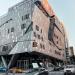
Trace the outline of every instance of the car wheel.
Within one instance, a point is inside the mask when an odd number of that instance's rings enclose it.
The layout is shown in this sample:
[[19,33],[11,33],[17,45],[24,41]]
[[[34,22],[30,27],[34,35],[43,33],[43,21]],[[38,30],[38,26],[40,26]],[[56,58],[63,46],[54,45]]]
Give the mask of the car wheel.
[[75,75],[75,74],[69,73],[65,72],[67,73],[64,73],[64,75]]
[[66,75],[66,73],[63,74]]
[[72,73],[72,75],[75,75],[75,73]]

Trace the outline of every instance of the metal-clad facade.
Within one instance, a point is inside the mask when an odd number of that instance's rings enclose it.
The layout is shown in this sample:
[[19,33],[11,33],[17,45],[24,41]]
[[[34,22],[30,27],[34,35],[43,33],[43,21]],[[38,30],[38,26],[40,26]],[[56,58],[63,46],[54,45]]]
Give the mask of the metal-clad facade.
[[[31,51],[39,52],[52,57],[62,60],[64,60],[64,47],[65,49],[64,42],[64,33],[63,29],[64,30],[60,22],[56,16],[55,15],[55,20],[56,28],[55,26],[53,32],[54,32],[51,37],[53,36],[54,43],[48,39],[48,36],[49,28],[51,25],[51,23],[50,18],[45,15],[43,11],[38,8],[39,7],[35,5],[33,0],[24,0],[24,1],[10,8],[9,9],[8,13],[2,18],[0,18],[0,54],[4,55],[9,54],[7,55],[14,54],[28,52],[33,52]],[[33,47],[33,42],[36,42],[37,44],[37,46],[35,47]],[[39,30],[36,30],[36,26],[39,27]],[[21,25],[25,26],[25,28],[23,27],[21,27]],[[36,36],[34,36],[34,32],[35,32]],[[50,12],[53,12],[53,10],[51,9],[52,11]],[[60,49],[60,50],[58,49],[59,47]],[[3,50],[4,47],[4,52]],[[51,15],[52,17],[52,14]]]
[[[31,47],[31,43],[32,39],[31,40],[32,36],[31,38],[32,34],[32,30],[26,33],[25,33],[31,23],[31,17],[32,13],[31,8],[32,10],[31,3],[32,3],[31,0],[27,0],[25,1],[24,1],[10,8],[9,9],[7,15],[1,18],[0,21],[0,34],[1,32],[0,37],[0,47],[1,51],[0,49],[1,53],[0,51],[1,55],[2,53],[5,54],[14,54],[24,52],[30,51]],[[8,50],[2,51],[3,46],[8,46],[9,48],[8,44],[10,44],[11,48],[9,49],[8,47]],[[21,25],[25,25],[25,28],[23,29],[21,29]],[[11,29],[14,28],[14,30],[12,33]],[[14,43],[16,43],[14,47],[12,44]],[[28,16],[27,20],[26,17],[25,19],[26,15],[28,15]],[[19,44],[20,42],[21,44],[22,45]],[[21,50],[18,50],[19,49]]]

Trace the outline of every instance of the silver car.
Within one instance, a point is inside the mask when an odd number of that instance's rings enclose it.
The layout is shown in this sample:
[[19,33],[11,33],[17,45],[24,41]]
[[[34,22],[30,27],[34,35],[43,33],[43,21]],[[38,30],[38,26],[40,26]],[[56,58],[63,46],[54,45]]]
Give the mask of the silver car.
[[47,67],[48,71],[53,71],[55,67],[52,63],[48,63]]
[[71,73],[75,75],[75,65],[68,65],[66,66],[65,66],[64,71],[65,75],[67,73]]

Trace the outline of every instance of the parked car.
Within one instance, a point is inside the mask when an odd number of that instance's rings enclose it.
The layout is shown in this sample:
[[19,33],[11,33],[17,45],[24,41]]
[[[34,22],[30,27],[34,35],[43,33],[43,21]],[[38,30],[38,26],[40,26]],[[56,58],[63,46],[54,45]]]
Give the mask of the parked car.
[[54,71],[63,71],[64,69],[64,67],[62,66],[55,66],[54,69]]
[[49,75],[48,69],[47,71],[45,68],[44,68],[38,65],[40,64],[37,63],[32,63],[33,68],[27,72],[26,73],[25,75]]
[[14,67],[10,69],[9,72],[14,73],[22,73],[24,71],[22,69],[15,67]]
[[[16,67],[14,67],[9,70],[9,72],[16,73],[24,73],[26,75],[49,75],[49,74],[48,70],[47,70],[40,65],[40,63],[32,63],[30,64],[31,68],[27,69],[24,69],[26,70]],[[41,64],[42,64],[42,63],[41,62]]]
[[65,66],[64,70],[64,74],[66,75],[68,73],[74,74],[75,75],[75,65],[68,65],[66,66]]
[[47,67],[48,71],[54,71],[55,65],[51,64],[53,63],[48,63],[48,66]]
[[6,72],[7,69],[4,67],[0,67],[0,72]]

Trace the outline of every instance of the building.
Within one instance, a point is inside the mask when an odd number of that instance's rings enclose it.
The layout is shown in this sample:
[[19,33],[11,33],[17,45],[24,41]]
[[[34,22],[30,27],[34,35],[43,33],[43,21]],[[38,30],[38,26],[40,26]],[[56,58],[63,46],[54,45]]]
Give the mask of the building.
[[74,55],[74,49],[71,45],[71,47],[69,47],[69,55],[70,57]]
[[69,46],[69,52],[70,62],[71,64],[75,64],[75,60],[74,49],[72,45],[70,48]]
[[[65,64],[69,64],[70,63],[70,56],[69,56],[69,44],[68,44],[68,39],[66,35],[66,38],[65,38]],[[67,35],[67,34],[66,34]]]
[[3,64],[1,62],[1,65],[5,65],[4,66],[9,68],[14,67],[16,66],[21,68],[25,68],[25,69],[29,67],[29,63],[32,62],[36,61],[45,62],[50,62],[56,65],[62,64],[64,60],[65,41],[65,34],[63,25],[59,20],[53,11],[51,7],[48,3],[47,0],[24,0],[16,5],[10,8],[9,7],[8,13],[0,18],[0,54],[1,58],[0,59],[2,60]]

